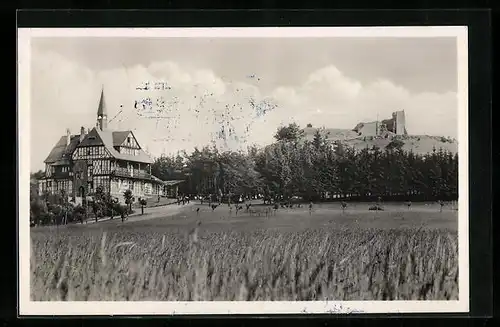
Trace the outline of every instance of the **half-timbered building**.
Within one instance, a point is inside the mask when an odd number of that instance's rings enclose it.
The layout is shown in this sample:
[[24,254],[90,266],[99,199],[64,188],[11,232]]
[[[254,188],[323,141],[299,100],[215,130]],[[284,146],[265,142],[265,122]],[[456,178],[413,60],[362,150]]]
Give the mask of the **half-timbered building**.
[[66,135],[61,137],[52,150],[46,160],[45,178],[40,181],[39,191],[53,193],[63,190],[78,203],[83,198],[93,194],[97,187],[101,187],[103,191],[112,195],[120,201],[124,201],[123,193],[129,188],[136,199],[143,198],[156,197],[163,194],[165,190],[165,183],[159,179],[151,175],[151,168],[152,160],[148,154],[144,152],[132,131],[113,131],[107,129],[107,114],[104,95],[101,91],[97,114],[97,126],[87,131],[82,127],[79,135],[72,135],[68,129]]

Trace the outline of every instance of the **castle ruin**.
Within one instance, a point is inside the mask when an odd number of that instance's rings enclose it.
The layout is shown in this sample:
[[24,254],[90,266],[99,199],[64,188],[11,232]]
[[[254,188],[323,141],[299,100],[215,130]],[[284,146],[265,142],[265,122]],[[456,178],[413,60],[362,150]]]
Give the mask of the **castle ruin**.
[[407,132],[405,124],[405,114],[404,110],[400,111],[392,112],[392,118],[380,121],[374,121],[365,123],[363,122],[357,124],[353,130],[355,132],[360,136],[386,137],[390,134],[397,135],[407,135]]

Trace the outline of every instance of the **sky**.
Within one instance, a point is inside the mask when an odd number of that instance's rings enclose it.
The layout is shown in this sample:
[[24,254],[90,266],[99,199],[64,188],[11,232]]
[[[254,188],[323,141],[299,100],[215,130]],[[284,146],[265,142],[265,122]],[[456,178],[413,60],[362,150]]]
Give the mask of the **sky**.
[[[359,122],[390,118],[393,111],[405,110],[408,134],[457,137],[457,47],[455,38],[363,38],[357,37],[315,38],[156,38],[67,37],[47,38],[38,37],[31,39],[31,170],[43,169],[43,160],[68,127],[73,134],[79,133],[80,127],[94,128],[101,89],[103,89],[108,112],[109,128],[115,130],[133,130],[141,146],[154,157],[184,150],[191,151],[195,146],[216,145],[222,149],[241,150],[252,144],[263,145],[272,142],[274,133],[279,126],[293,122],[305,127],[309,122],[315,127],[352,129]],[[149,90],[139,89],[144,87],[149,82]]]

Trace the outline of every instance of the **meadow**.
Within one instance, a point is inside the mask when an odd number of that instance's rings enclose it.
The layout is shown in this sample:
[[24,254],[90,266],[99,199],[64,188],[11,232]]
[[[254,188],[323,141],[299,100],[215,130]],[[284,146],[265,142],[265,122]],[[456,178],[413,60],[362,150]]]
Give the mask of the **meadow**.
[[195,301],[210,300],[261,301],[356,300],[458,300],[458,258],[457,211],[447,208],[443,212],[431,205],[414,205],[410,211],[401,204],[386,205],[387,211],[370,212],[361,204],[350,206],[344,214],[336,205],[317,205],[311,214],[305,209],[284,209],[269,217],[230,213],[226,207],[222,206],[213,211],[207,206],[190,205],[174,216],[134,222],[132,218],[124,223],[118,220],[93,224],[31,229],[31,298],[36,301],[114,301],[119,300],[142,301]]

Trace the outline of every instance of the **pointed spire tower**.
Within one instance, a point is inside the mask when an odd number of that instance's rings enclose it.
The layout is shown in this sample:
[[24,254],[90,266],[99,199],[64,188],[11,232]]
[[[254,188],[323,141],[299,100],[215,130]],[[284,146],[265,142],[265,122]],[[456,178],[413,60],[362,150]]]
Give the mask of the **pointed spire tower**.
[[99,103],[97,115],[97,127],[102,131],[107,129],[107,110],[104,97],[103,87],[102,86],[101,91],[100,99]]

